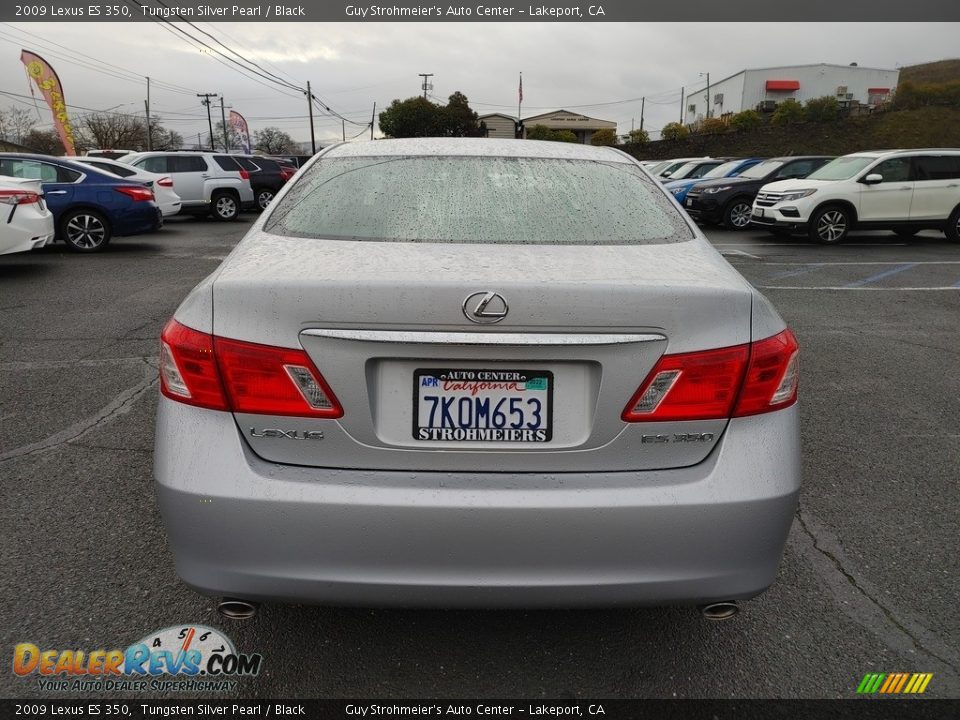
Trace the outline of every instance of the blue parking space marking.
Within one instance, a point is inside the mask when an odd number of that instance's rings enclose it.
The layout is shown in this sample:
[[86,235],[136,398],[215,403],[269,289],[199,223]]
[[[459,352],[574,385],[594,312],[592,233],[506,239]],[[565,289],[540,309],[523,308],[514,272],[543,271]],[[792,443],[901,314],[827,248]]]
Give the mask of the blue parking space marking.
[[883,271],[857,281],[848,284],[844,287],[859,287],[864,286],[885,278],[916,267],[918,263],[904,263],[888,270]]

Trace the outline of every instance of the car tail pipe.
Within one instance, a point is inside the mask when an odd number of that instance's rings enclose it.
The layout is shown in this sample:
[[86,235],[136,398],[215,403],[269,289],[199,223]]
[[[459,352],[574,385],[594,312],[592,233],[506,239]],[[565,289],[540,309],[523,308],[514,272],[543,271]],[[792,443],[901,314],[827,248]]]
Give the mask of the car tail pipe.
[[699,609],[704,619],[715,621],[722,621],[731,619],[738,614],[740,607],[738,601],[732,600],[730,601],[722,601],[701,605]]
[[259,608],[258,603],[241,599],[224,597],[219,600],[217,604],[217,612],[223,617],[230,620],[237,621],[252,619],[256,616]]

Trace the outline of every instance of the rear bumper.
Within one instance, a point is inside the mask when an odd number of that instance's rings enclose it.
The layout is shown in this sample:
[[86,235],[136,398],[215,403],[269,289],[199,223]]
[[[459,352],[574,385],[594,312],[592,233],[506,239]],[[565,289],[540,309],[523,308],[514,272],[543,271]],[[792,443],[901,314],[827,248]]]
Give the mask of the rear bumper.
[[352,605],[462,607],[555,607],[695,603],[753,597],[773,582],[796,506],[800,477],[798,412],[796,406],[779,412],[732,421],[714,452],[697,466],[667,471],[543,474],[394,472],[308,468],[267,463],[251,453],[229,414],[190,407],[160,397],[155,462],[158,497],[179,575],[200,593],[253,599]]

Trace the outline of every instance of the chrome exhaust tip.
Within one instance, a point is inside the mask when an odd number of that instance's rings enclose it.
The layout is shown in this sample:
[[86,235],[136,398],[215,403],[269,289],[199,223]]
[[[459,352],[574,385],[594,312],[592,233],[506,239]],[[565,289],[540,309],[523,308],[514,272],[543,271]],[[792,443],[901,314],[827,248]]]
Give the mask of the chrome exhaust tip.
[[731,619],[741,610],[737,601],[723,601],[721,602],[711,603],[700,606],[700,612],[705,619],[713,621],[722,621]]
[[234,598],[222,598],[217,605],[217,612],[223,617],[230,620],[239,621],[251,619],[255,617],[258,611],[259,604],[252,602]]

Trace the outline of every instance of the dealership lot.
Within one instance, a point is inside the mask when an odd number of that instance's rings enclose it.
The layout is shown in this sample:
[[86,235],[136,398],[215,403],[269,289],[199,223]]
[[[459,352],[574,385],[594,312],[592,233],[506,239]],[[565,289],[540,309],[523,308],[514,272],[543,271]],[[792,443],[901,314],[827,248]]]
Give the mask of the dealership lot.
[[[960,459],[960,247],[931,232],[906,242],[889,233],[859,234],[840,246],[827,247],[750,232],[707,231],[717,248],[776,304],[801,341],[804,490],[777,584],[729,623],[708,624],[691,608],[515,612],[373,610],[268,605],[254,621],[231,626],[214,613],[213,602],[183,587],[173,570],[153,493],[151,471],[159,330],[189,289],[215,268],[250,224],[247,214],[239,224],[174,218],[160,234],[118,240],[99,256],[69,255],[61,246],[0,258],[0,474],[3,557],[0,617],[5,649],[24,641],[51,648],[123,647],[156,629],[179,623],[202,623],[225,629],[241,651],[264,654],[265,671],[240,683],[242,696],[852,697],[866,672],[933,672],[927,696],[960,697],[960,622],[954,608],[960,589],[956,552]],[[0,672],[3,696],[36,695],[35,679],[25,680]]]

